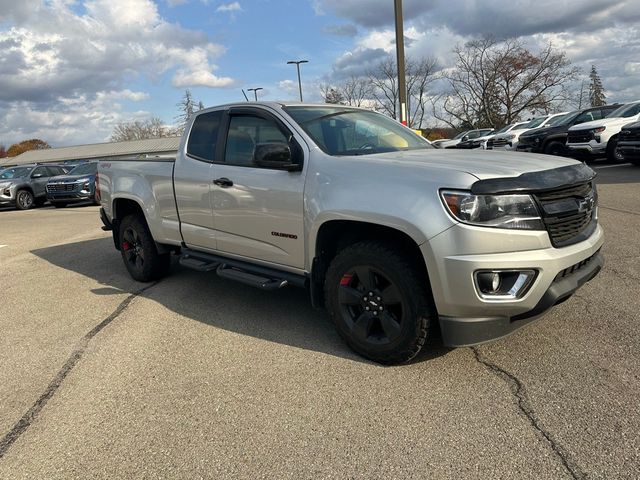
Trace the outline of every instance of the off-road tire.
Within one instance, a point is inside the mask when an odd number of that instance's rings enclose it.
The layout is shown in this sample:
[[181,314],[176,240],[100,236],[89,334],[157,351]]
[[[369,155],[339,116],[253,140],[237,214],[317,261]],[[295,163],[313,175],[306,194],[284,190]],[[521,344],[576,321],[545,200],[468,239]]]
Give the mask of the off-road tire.
[[617,152],[617,147],[618,139],[615,137],[608,140],[606,151],[606,157],[608,162],[613,164],[620,163],[624,162],[624,157]]
[[[391,246],[372,241],[364,241],[349,246],[338,253],[329,266],[325,280],[325,298],[326,306],[339,334],[354,351],[364,357],[383,364],[399,364],[408,362],[418,354],[432,334],[432,322],[436,315],[429,292],[428,281],[407,257]],[[369,314],[373,308],[367,302],[345,306],[343,286],[349,289],[351,302],[356,289],[359,295],[362,285],[357,272],[352,275],[350,272],[365,270],[374,271],[371,284],[382,285],[374,290],[373,300],[384,308],[380,315],[388,313],[394,317],[401,317],[401,321],[394,325],[393,335],[386,336],[387,330],[381,317],[368,317],[378,323],[377,334],[357,335],[358,323],[355,318],[360,319],[362,315]],[[401,299],[401,308],[392,301],[386,302],[382,292],[387,291],[383,285],[393,285],[397,288],[393,297]],[[368,332],[377,330],[370,324],[363,331]],[[370,306],[369,312],[364,311],[365,305]],[[386,339],[388,343],[379,343]],[[375,337],[379,334],[383,339]],[[356,288],[353,287],[354,277]]]
[[20,210],[27,210],[33,207],[35,202],[33,194],[28,190],[19,190],[16,194],[16,208]]
[[159,254],[155,243],[144,219],[136,214],[126,216],[120,223],[119,230],[119,243],[121,255],[124,263],[131,277],[138,281],[147,282],[156,280],[166,275],[169,271],[171,259],[169,254]]

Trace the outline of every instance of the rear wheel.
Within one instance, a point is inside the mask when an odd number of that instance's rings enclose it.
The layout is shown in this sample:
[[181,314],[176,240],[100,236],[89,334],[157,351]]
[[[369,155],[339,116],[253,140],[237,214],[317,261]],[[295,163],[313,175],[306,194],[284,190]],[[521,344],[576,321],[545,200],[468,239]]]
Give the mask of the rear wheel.
[[545,148],[544,153],[550,155],[562,156],[565,155],[565,147],[562,143],[554,141],[555,142],[550,142]]
[[607,158],[608,163],[620,163],[624,162],[624,157],[621,152],[617,149],[618,139],[615,137],[608,140],[606,152]]
[[427,282],[409,260],[390,247],[374,242],[360,242],[344,249],[332,261],[325,280],[325,295],[327,308],[339,333],[353,350],[365,357],[384,364],[394,364],[408,362],[420,352],[429,335],[433,308],[430,304]]
[[16,207],[21,210],[26,210],[32,208],[34,205],[34,197],[32,193],[28,190],[19,190],[16,195]]
[[155,243],[149,231],[145,221],[138,215],[133,214],[127,216],[121,221],[119,231],[119,244],[122,257],[125,265],[130,275],[136,280],[144,282],[152,281],[160,278],[168,272],[170,265],[170,254],[159,254]]

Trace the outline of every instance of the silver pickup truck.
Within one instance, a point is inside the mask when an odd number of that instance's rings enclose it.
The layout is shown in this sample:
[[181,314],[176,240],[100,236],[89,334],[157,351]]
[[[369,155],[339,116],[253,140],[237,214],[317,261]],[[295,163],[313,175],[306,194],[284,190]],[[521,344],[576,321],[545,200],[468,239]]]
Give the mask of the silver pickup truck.
[[174,253],[182,265],[269,290],[292,285],[308,289],[313,306],[327,308],[341,337],[359,354],[384,364],[410,361],[439,330],[444,344],[452,346],[472,345],[503,337],[540,316],[554,305],[565,300],[601,270],[603,233],[597,219],[597,196],[593,171],[582,163],[557,157],[503,152],[440,150],[388,117],[370,111],[336,105],[251,103],[225,105],[200,111],[189,121],[176,157],[154,157],[100,161],[98,178],[102,219],[133,278],[146,283],[167,274]]

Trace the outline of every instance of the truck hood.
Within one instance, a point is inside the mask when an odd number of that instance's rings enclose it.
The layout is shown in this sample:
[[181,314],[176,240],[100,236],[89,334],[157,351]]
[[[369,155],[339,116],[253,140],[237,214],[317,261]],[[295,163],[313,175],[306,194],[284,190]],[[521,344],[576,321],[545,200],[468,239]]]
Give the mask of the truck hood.
[[515,177],[524,173],[541,171],[578,164],[581,162],[560,157],[535,154],[504,151],[482,150],[458,150],[428,149],[375,154],[363,156],[341,157],[352,159],[356,161],[370,161],[395,167],[414,169],[418,175],[426,169],[433,168],[445,170],[452,170],[469,174],[481,180],[490,178]]
[[92,174],[84,174],[82,175],[63,175],[52,177],[49,179],[48,183],[69,183],[85,178],[89,179],[93,179],[94,175]]
[[610,118],[605,118],[588,122],[582,123],[571,127],[568,131],[575,131],[593,129],[604,126],[611,128],[620,128],[625,125],[637,121],[637,117],[614,117]]

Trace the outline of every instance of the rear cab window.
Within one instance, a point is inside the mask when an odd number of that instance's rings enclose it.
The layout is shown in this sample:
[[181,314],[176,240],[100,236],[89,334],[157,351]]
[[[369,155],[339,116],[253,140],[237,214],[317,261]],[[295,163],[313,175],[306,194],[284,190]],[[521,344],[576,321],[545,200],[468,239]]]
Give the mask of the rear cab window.
[[215,159],[219,129],[223,115],[223,110],[219,110],[201,114],[196,117],[190,132],[187,144],[187,155],[196,159],[209,162],[213,162]]

